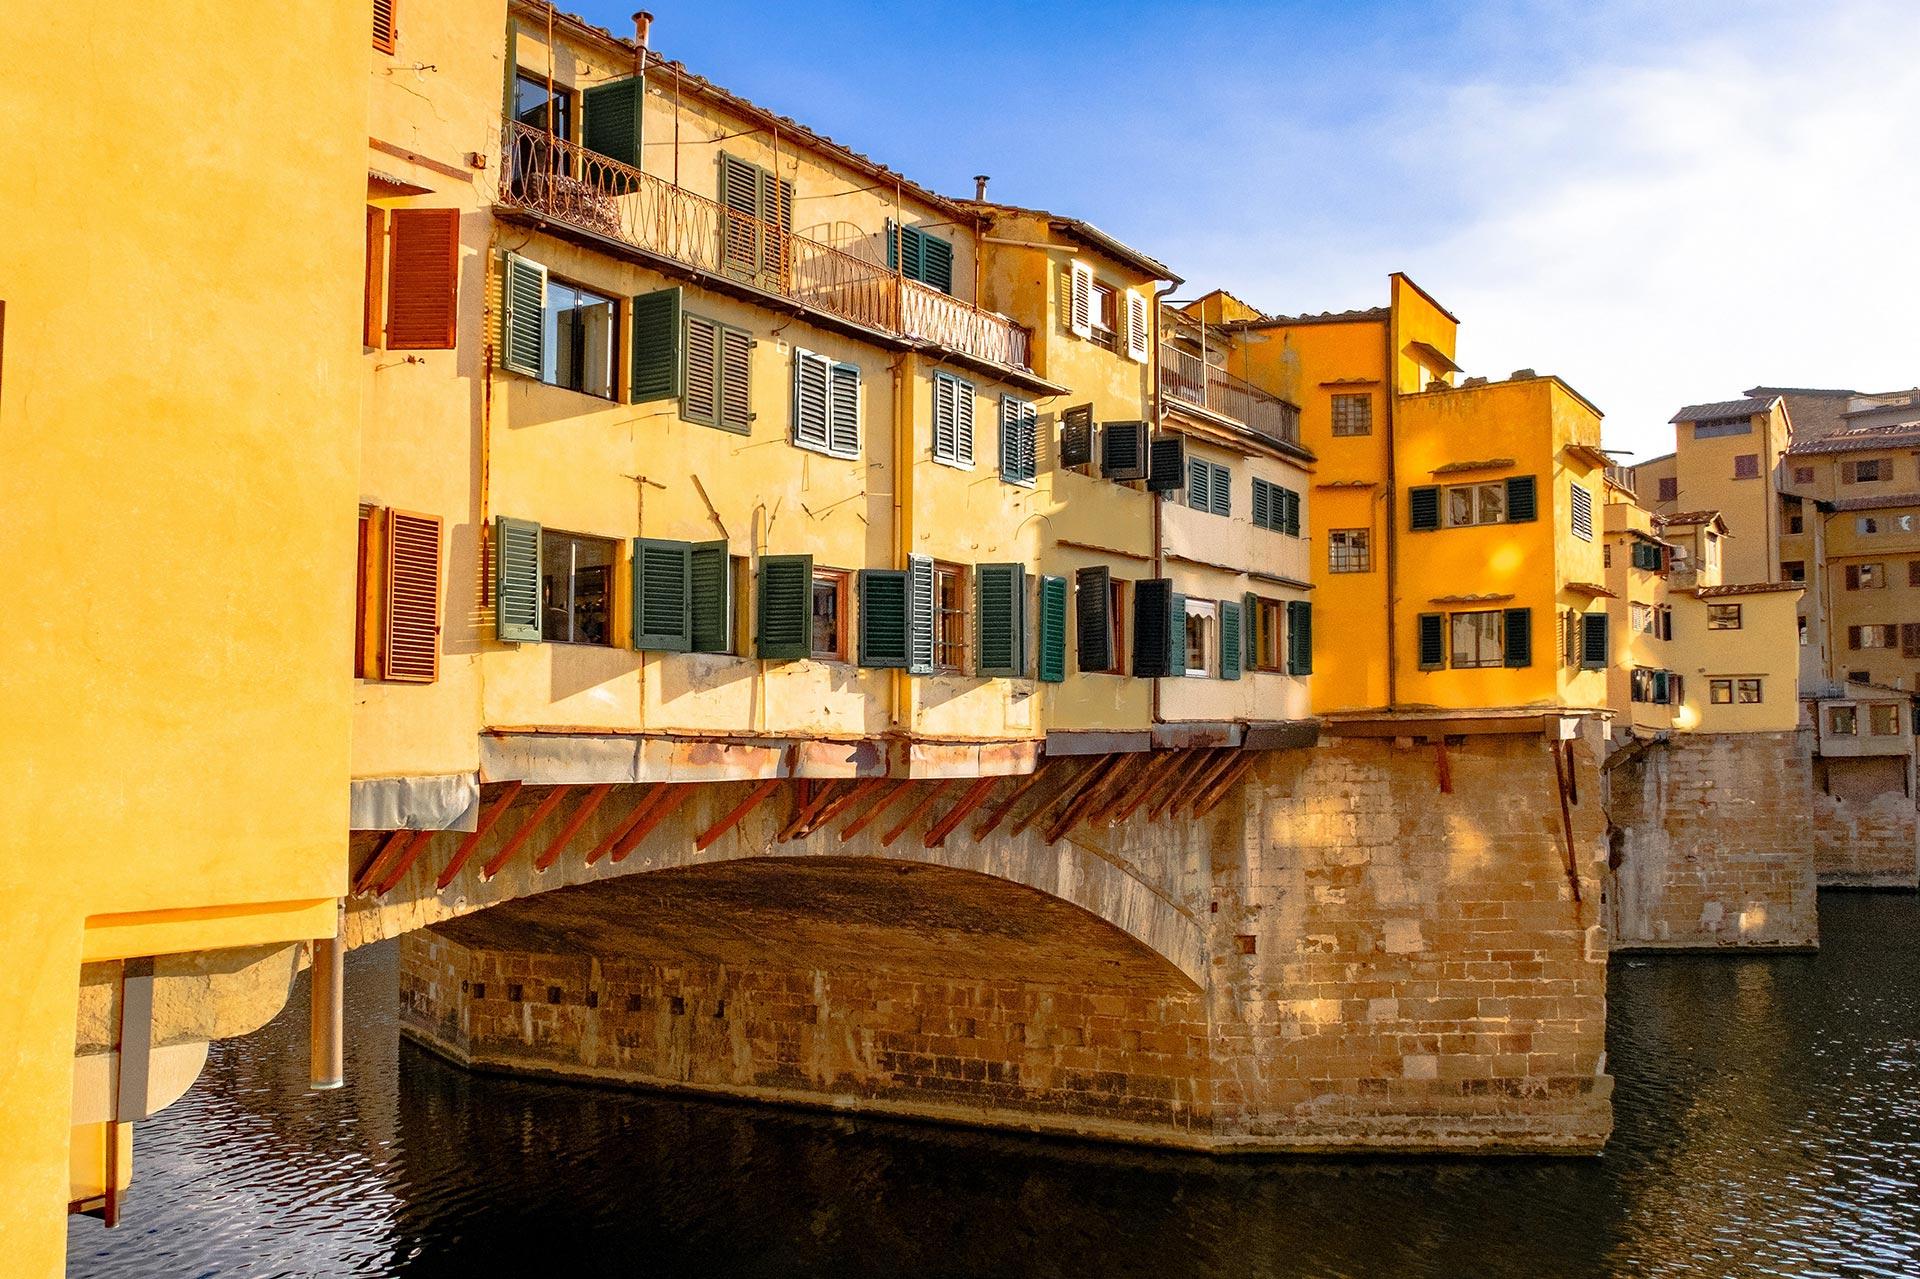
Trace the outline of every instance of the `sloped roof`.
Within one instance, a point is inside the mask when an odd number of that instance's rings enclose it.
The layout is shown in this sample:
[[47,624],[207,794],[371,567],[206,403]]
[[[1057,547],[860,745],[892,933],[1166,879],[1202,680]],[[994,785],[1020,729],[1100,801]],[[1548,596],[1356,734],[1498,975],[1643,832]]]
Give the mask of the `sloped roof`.
[[1696,525],[1710,523],[1720,518],[1720,512],[1716,509],[1681,512],[1657,517],[1663,525]]
[[1893,494],[1836,499],[1829,504],[1835,511],[1848,511],[1920,506],[1920,492],[1909,491]]
[[1820,438],[1792,445],[1788,451],[1790,455],[1818,455],[1920,444],[1920,420],[1886,425],[1857,427],[1839,430]]
[[1084,220],[1039,209],[993,201],[957,200],[956,204],[963,208],[989,214],[1004,213],[1047,219],[1052,227],[1155,278],[1179,284],[1185,281],[1163,263],[1135,249]]
[[1669,421],[1674,424],[1746,417],[1769,412],[1779,397],[1755,398],[1690,405],[1679,410]]
[[1292,325],[1382,321],[1390,317],[1390,309],[1385,306],[1336,312],[1306,313],[1295,315],[1272,315],[1259,319],[1231,322],[1218,326],[1223,329],[1277,327]]
[[1734,596],[1804,590],[1806,584],[1798,582],[1760,582],[1711,586],[1695,588],[1692,593],[1696,598],[1709,599]]

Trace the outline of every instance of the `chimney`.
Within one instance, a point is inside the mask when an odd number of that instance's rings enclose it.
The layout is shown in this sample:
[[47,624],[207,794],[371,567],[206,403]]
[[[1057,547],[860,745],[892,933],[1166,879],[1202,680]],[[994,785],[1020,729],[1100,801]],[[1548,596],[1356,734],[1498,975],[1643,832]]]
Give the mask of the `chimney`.
[[635,29],[635,39],[641,68],[644,69],[649,47],[650,27],[654,16],[648,11],[641,10],[632,15]]
[[985,201],[989,179],[989,175],[974,175],[974,181],[976,186],[975,199],[979,201]]

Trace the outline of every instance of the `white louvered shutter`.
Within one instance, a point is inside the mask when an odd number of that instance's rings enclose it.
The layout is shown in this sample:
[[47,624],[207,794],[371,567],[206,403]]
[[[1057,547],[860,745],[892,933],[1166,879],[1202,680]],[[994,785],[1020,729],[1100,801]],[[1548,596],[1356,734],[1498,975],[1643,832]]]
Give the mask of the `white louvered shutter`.
[[908,576],[909,580],[907,617],[908,671],[912,674],[932,674],[935,662],[935,636],[934,617],[935,573],[934,562],[930,556],[913,554],[908,556]]
[[1146,362],[1149,356],[1148,301],[1138,293],[1130,291],[1125,294],[1126,303],[1127,349],[1129,357],[1136,362]]
[[1021,401],[1020,428],[1019,435],[1021,472],[1028,484],[1034,482],[1037,476],[1037,407],[1032,401]]
[[1091,268],[1081,262],[1075,261],[1070,264],[1070,300],[1069,327],[1072,333],[1083,338],[1090,338],[1092,334],[1091,310],[1093,278]]
[[974,387],[969,383],[956,380],[953,384],[955,429],[954,436],[955,460],[962,465],[972,467],[974,459],[974,424],[976,395]]
[[847,363],[836,363],[831,365],[828,405],[828,450],[835,455],[850,458],[857,457],[860,450],[860,427],[859,423],[861,372],[858,366]]
[[939,374],[933,380],[933,450],[935,459],[949,462],[957,460],[955,423],[957,395],[955,380]]
[[829,415],[829,385],[834,364],[825,357],[805,350],[796,349],[794,355],[793,444],[824,450],[830,447]]

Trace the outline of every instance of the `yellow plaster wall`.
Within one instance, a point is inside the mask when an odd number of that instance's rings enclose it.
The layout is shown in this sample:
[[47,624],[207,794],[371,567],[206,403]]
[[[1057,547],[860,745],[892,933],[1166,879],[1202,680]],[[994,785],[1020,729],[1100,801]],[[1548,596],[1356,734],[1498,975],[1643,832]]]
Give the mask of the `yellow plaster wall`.
[[[216,916],[220,938],[274,939],[287,917],[271,905],[343,892],[349,726],[347,688],[358,401],[356,358],[368,27],[363,10],[260,9],[238,24],[226,5],[176,4],[128,40],[125,9],[82,0],[53,8],[9,8],[0,30],[12,59],[8,121],[0,151],[11,179],[0,238],[5,360],[0,378],[0,553],[14,598],[31,604],[0,641],[0,733],[19,782],[0,802],[1,931],[16,962],[0,1016],[0,1254],[10,1275],[51,1276],[63,1270],[76,1002],[82,953],[141,954],[85,942],[89,917],[172,911],[165,943],[184,949],[207,944],[197,914]],[[128,947],[148,947],[159,934],[135,927],[119,935]],[[208,86],[219,86],[220,110],[208,112]]]
[[[1749,434],[1697,439],[1693,422],[1677,424],[1675,474],[1678,489],[1673,506],[1676,510],[1719,510],[1730,534],[1723,548],[1724,577],[1728,583],[1768,582],[1778,578],[1780,519],[1777,507],[1776,473],[1789,438],[1783,407],[1776,406],[1771,412],[1754,414]],[[1736,456],[1754,454],[1760,471],[1756,478],[1735,479]]]
[[1610,661],[1607,673],[1607,697],[1616,728],[1631,727],[1649,731],[1673,728],[1677,706],[1631,700],[1631,674],[1636,667],[1673,671],[1675,644],[1657,634],[1637,630],[1632,624],[1633,603],[1656,609],[1670,603],[1667,577],[1632,564],[1633,533],[1655,536],[1652,513],[1635,501],[1632,492],[1608,485],[1605,512],[1605,585],[1614,595],[1603,602],[1609,617]]
[[[1784,590],[1703,600],[1681,591],[1673,595],[1675,668],[1685,676],[1685,702],[1676,724],[1696,732],[1776,732],[1792,730],[1799,724],[1797,616],[1800,590]],[[1710,704],[1710,679],[1759,675],[1763,680],[1761,704]],[[1708,630],[1707,605],[1715,603],[1739,603],[1742,607],[1742,626],[1735,630]]]

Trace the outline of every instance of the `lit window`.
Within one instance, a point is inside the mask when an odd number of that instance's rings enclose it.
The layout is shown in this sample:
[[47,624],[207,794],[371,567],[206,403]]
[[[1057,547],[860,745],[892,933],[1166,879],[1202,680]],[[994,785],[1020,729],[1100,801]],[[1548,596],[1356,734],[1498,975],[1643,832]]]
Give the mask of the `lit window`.
[[1857,734],[1857,715],[1856,708],[1849,706],[1833,706],[1828,709],[1828,732],[1833,735],[1853,736]]
[[1095,281],[1092,286],[1089,316],[1092,330],[1091,337],[1095,343],[1109,350],[1117,350],[1118,306],[1118,294],[1114,287]]
[[967,629],[965,607],[965,570],[957,565],[935,564],[935,665],[943,671],[959,672],[965,670]]
[[812,583],[812,632],[810,654],[815,659],[843,661],[846,657],[848,573],[844,570],[815,569]]
[[1188,599],[1185,608],[1185,660],[1186,674],[1190,676],[1212,676],[1215,672],[1211,657],[1214,650],[1213,639],[1217,624],[1217,605],[1212,601],[1193,600]]
[[613,540],[543,529],[541,536],[542,578],[542,639],[551,642],[611,646],[611,589],[619,545]]
[[1741,629],[1742,624],[1742,606],[1737,604],[1715,604],[1708,606],[1708,629],[1713,630]]
[[1710,703],[1718,705],[1725,704],[1732,704],[1733,698],[1733,680],[1724,678],[1709,679]]
[[1506,486],[1503,481],[1451,487],[1445,490],[1445,513],[1447,527],[1459,527],[1504,522],[1506,515]]
[[1758,678],[1738,678],[1736,682],[1736,699],[1740,704],[1758,704],[1762,702],[1762,680]]
[[1329,531],[1329,571],[1335,573],[1370,572],[1370,531],[1365,529],[1336,529]]
[[1898,706],[1891,704],[1871,704],[1869,708],[1869,734],[1875,736],[1891,736],[1898,735],[1900,731]]
[[1337,437],[1346,436],[1366,436],[1370,434],[1372,421],[1371,409],[1372,399],[1369,393],[1343,393],[1332,395],[1332,434]]
[[1284,612],[1282,602],[1257,597],[1253,613],[1243,622],[1249,629],[1252,643],[1250,669],[1262,671],[1283,671],[1282,631]]
[[1497,610],[1479,612],[1457,613],[1450,615],[1452,666],[1456,668],[1498,667],[1504,665],[1503,632],[1503,613]]
[[619,305],[614,300],[549,276],[542,315],[543,355],[542,382],[609,399],[614,395],[614,349]]

